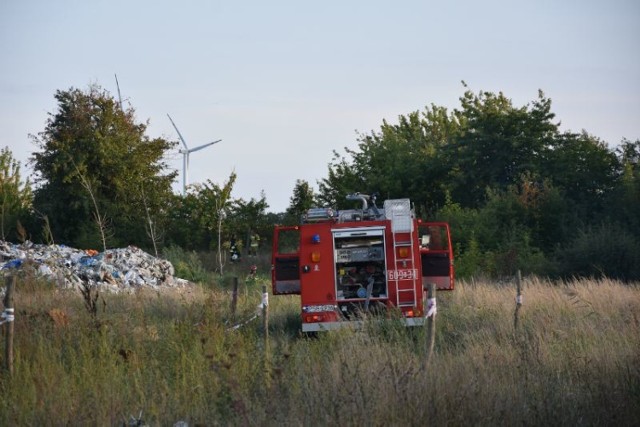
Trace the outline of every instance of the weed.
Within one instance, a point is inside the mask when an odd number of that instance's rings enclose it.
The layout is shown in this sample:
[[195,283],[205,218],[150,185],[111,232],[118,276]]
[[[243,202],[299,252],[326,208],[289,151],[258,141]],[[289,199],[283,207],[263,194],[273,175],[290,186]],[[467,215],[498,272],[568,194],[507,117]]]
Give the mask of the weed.
[[[193,425],[421,425],[426,423],[438,425],[601,425],[615,421],[615,425],[634,425],[640,413],[640,366],[637,350],[640,346],[640,288],[608,280],[555,283],[537,279],[526,280],[523,287],[524,300],[517,334],[513,329],[514,288],[482,281],[459,283],[455,292],[439,294],[435,351],[427,370],[424,366],[426,332],[422,329],[406,329],[397,322],[366,316],[364,329],[345,328],[310,339],[300,337],[299,298],[294,295],[270,298],[269,354],[265,348],[259,320],[229,332],[231,289],[216,282],[174,291],[141,291],[127,295],[98,294],[95,289],[62,292],[24,282],[28,277],[20,277],[17,285],[14,377],[0,377],[0,425],[123,425],[143,420],[150,425],[172,425],[179,421]],[[241,282],[237,308],[238,318],[255,313],[261,298],[260,286]],[[92,326],[100,320],[100,334]],[[256,282],[268,280],[259,273]]]

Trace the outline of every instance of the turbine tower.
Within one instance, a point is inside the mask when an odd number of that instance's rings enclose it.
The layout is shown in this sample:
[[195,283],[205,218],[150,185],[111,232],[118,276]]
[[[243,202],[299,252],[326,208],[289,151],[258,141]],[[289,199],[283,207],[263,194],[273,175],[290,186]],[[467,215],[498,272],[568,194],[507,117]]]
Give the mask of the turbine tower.
[[183,196],[186,195],[186,188],[188,184],[188,179],[189,157],[190,153],[203,149],[216,143],[221,141],[221,139],[201,145],[190,150],[180,132],[175,124],[169,114],[167,115],[178,135],[181,141],[185,148],[178,151],[183,155]]

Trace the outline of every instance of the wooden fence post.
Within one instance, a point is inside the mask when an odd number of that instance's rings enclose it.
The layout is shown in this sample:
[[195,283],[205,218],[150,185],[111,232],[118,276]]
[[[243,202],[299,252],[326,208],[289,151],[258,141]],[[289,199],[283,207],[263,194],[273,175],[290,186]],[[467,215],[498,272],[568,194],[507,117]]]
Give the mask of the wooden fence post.
[[238,294],[238,279],[237,277],[233,277],[233,287],[232,296],[231,309],[231,313],[232,319],[235,319],[237,306]]
[[432,283],[428,284],[427,305],[426,309],[427,311],[426,317],[427,315],[427,347],[426,364],[428,364],[433,354],[435,346],[435,319],[437,311],[436,308],[436,286]]
[[11,275],[6,277],[6,290],[5,297],[3,301],[4,307],[4,311],[2,315],[6,330],[5,351],[5,368],[9,375],[13,375],[13,348],[14,326],[14,300],[13,295],[15,283],[15,276]]
[[516,298],[516,306],[514,314],[514,331],[517,332],[519,323],[519,311],[522,305],[522,289],[521,281],[522,283],[521,271],[519,270],[517,271],[516,282],[517,293]]
[[262,289],[262,313],[263,325],[264,347],[264,375],[265,385],[267,389],[271,387],[271,365],[270,360],[269,337],[269,308],[267,286],[263,284]]
[[268,299],[267,286],[263,284],[262,289],[262,309],[263,325],[264,339],[265,347],[265,351],[268,351],[268,347],[269,329],[268,331],[269,321],[268,316],[269,312],[268,307]]

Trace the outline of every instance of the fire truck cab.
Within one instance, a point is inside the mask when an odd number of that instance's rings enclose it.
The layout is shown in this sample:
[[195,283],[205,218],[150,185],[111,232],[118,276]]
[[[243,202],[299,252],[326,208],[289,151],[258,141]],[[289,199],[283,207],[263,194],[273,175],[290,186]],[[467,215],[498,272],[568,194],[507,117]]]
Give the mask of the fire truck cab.
[[302,332],[312,332],[329,330],[361,321],[361,313],[397,310],[406,326],[416,326],[424,324],[426,288],[432,283],[440,290],[454,290],[453,254],[448,224],[423,222],[416,218],[409,199],[386,200],[382,209],[376,206],[374,197],[357,193],[347,196],[348,200],[360,201],[363,206],[359,209],[336,211],[330,208],[314,208],[307,211],[299,226],[276,226],[274,231],[272,261],[272,291],[274,295],[299,294],[301,301]]

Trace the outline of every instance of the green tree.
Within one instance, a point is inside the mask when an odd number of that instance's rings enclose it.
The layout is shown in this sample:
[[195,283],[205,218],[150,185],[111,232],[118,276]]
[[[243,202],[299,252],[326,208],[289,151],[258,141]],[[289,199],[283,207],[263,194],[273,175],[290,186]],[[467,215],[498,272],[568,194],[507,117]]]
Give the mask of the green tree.
[[289,216],[289,220],[293,223],[299,223],[305,212],[315,204],[315,198],[314,191],[307,181],[298,179],[293,190],[293,194],[290,200],[290,204],[287,210],[287,215]]
[[527,172],[535,176],[540,176],[541,166],[558,130],[558,125],[552,122],[554,115],[551,111],[551,100],[545,97],[543,92],[539,91],[537,100],[522,107],[515,107],[512,101],[501,92],[497,94],[482,91],[477,94],[467,90],[461,98],[461,109],[455,112],[462,125],[459,136],[446,147],[446,163],[449,170],[449,183],[453,198],[464,206],[479,207],[486,201],[486,188],[505,189],[511,185],[516,184],[522,174]]
[[168,244],[179,246],[184,249],[193,250],[216,250],[218,267],[221,275],[225,264],[222,252],[223,248],[223,239],[229,238],[235,230],[232,230],[232,224],[229,219],[233,211],[233,201],[231,195],[237,176],[233,171],[226,182],[222,185],[216,184],[209,180],[204,183],[193,184],[188,187],[186,196],[174,196],[169,214],[170,220],[166,240]]
[[[435,106],[400,117],[396,125],[384,120],[379,131],[359,136],[357,149],[346,149],[344,157],[335,153],[326,178],[319,182],[319,199],[339,208],[345,208],[345,195],[353,192],[380,193],[381,199],[410,197],[420,217],[447,220],[451,223],[454,244],[466,275],[481,269],[487,274],[512,274],[516,269],[543,274],[566,273],[556,261],[562,258],[560,253],[581,230],[609,221],[608,230],[625,230],[637,236],[640,228],[640,169],[640,143],[623,142],[617,154],[602,141],[584,131],[580,133],[561,132],[551,109],[551,100],[539,90],[537,98],[523,106],[517,106],[502,93],[465,91],[460,100],[461,106],[450,113],[444,108]],[[627,262],[615,273],[625,277],[623,271]]]
[[446,166],[441,158],[442,148],[454,141],[459,132],[458,118],[448,112],[446,108],[433,106],[422,112],[413,112],[405,116],[400,115],[397,124],[392,124],[384,120],[380,130],[367,135],[359,135],[359,144],[356,150],[345,148],[348,159],[335,153],[333,161],[329,166],[328,178],[319,181],[319,199],[339,208],[346,207],[345,195],[357,192],[370,194],[379,193],[382,199],[410,197],[425,216],[429,216],[440,206],[444,204],[445,194],[444,181],[447,175]]
[[29,181],[22,183],[20,172],[20,162],[16,161],[8,147],[4,147],[0,152],[0,238],[3,240],[10,238],[22,237],[16,234],[19,228],[18,222],[25,219],[30,212],[32,204],[32,196],[31,187]]
[[579,134],[568,132],[557,135],[552,144],[552,150],[548,151],[546,161],[543,167],[542,174],[550,179],[554,186],[561,190],[567,201],[576,212],[581,221],[588,223],[593,219],[597,223],[601,222],[604,214],[607,209],[605,202],[616,186],[616,176],[619,169],[619,163],[614,151],[609,148],[604,142],[584,131]]
[[[185,250],[192,250],[208,249],[210,245],[210,233],[206,233],[201,214],[202,208],[197,194],[192,191],[188,191],[184,196],[180,195],[174,194],[171,199],[168,206],[167,219],[168,224],[166,228],[165,245],[177,246]],[[190,190],[194,187],[190,185]]]
[[228,218],[227,219],[229,229],[231,233],[235,234],[243,239],[245,248],[249,248],[250,236],[251,232],[256,233],[262,238],[271,235],[272,231],[272,224],[267,221],[266,210],[269,206],[266,201],[266,196],[262,191],[259,199],[252,198],[248,201],[241,199],[236,199],[231,201]]
[[[328,173],[327,177],[322,179],[318,182],[319,190],[317,197],[319,204],[323,206],[338,208],[344,208],[346,203],[346,195],[361,191],[365,187],[363,178],[353,165],[349,163],[349,160],[334,150],[332,160],[328,166]],[[352,152],[347,148],[345,148],[348,154]]]
[[222,187],[213,183],[209,180],[201,187],[200,196],[202,203],[206,208],[203,212],[204,223],[207,230],[216,232],[217,237],[217,245],[218,263],[220,274],[223,274],[224,261],[222,247],[222,238],[224,231],[224,222],[231,209],[231,195],[237,176],[235,172],[232,172],[229,178]]
[[610,216],[613,221],[619,222],[638,237],[640,237],[640,139],[634,142],[624,139],[616,151],[620,166],[616,188],[608,205],[611,206]]
[[[142,246],[150,242],[147,229],[151,212],[157,227],[164,225],[167,213],[166,207],[171,199],[171,184],[178,172],[168,172],[163,157],[177,143],[158,138],[151,139],[145,135],[148,123],[136,123],[134,108],[123,111],[110,94],[96,85],[92,85],[85,91],[72,88],[66,91],[57,91],[55,95],[58,106],[56,113],[50,113],[43,132],[31,138],[40,150],[33,154],[32,161],[36,173],[35,208],[49,219],[51,229],[58,240],[81,247],[96,246],[100,241],[100,234],[91,216],[99,211],[111,230],[110,243],[114,245],[136,244]],[[91,189],[95,200],[94,204],[87,188]]]
[[283,214],[273,214],[265,212],[268,207],[264,193],[261,194],[259,199],[252,198],[248,201],[232,198],[230,192],[225,200],[225,187],[231,190],[236,178],[234,172],[222,187],[209,181],[204,184],[197,184],[190,186],[186,196],[175,195],[169,209],[169,223],[166,234],[166,243],[190,250],[204,251],[217,250],[219,246],[217,239],[219,205],[222,200],[224,205],[221,232],[222,246],[232,235],[240,239],[248,240],[248,233],[251,229],[262,237],[271,237],[274,223],[282,223]]

